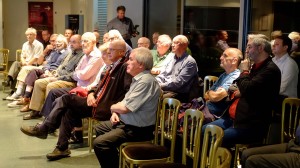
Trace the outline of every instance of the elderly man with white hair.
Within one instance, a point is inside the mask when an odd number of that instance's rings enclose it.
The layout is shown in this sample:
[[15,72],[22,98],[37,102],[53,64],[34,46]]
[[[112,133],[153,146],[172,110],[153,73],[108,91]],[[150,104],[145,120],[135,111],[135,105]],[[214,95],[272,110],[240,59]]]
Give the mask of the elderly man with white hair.
[[164,97],[174,97],[178,99],[182,102],[189,102],[191,88],[195,84],[193,83],[198,81],[198,73],[197,75],[198,68],[196,62],[193,57],[186,52],[189,42],[186,36],[182,35],[178,35],[173,38],[172,45],[172,53],[171,57],[172,57],[171,61],[167,64],[165,70],[160,73],[156,78],[160,84],[161,88],[164,92]]
[[172,40],[169,35],[165,34],[159,36],[156,45],[156,50],[151,50],[151,51],[153,58],[153,67],[151,71],[151,73],[156,75],[163,71],[172,58],[172,54],[168,54],[170,53],[170,49],[172,42]]
[[37,40],[36,39],[37,33],[36,29],[32,28],[28,28],[25,32],[25,33],[27,40],[23,45],[22,48],[21,59],[20,61],[16,61],[12,64],[8,73],[8,79],[1,84],[8,86],[12,85],[16,79],[21,69],[22,68],[26,66],[33,68],[36,67],[38,58],[43,52],[43,44]]

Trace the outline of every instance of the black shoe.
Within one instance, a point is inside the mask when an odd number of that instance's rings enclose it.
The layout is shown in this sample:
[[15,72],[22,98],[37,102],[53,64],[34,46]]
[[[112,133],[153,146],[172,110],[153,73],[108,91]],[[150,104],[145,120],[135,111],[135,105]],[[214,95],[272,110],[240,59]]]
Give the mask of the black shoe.
[[47,159],[52,160],[50,161],[56,160],[67,157],[69,157],[69,156],[71,153],[69,149],[63,150],[63,151],[59,149],[56,147],[52,153],[49,153],[46,155]]
[[20,130],[25,134],[30,136],[34,136],[41,139],[46,139],[48,134],[48,132],[46,131],[42,131],[40,128],[40,124],[38,124],[34,126],[21,126]]
[[71,132],[71,136],[69,140],[69,144],[83,144],[83,131],[81,130],[77,130],[79,131],[73,131]]
[[42,117],[39,113],[41,112],[33,110],[30,112],[31,113],[23,116],[23,120],[37,119]]

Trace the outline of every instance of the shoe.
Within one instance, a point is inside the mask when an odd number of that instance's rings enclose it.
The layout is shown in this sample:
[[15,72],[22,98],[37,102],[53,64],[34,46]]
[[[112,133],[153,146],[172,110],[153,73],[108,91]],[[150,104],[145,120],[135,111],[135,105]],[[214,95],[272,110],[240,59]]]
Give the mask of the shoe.
[[27,98],[25,97],[23,98],[17,102],[17,105],[26,105],[30,103],[30,98]]
[[20,100],[21,98],[22,97],[14,92],[11,96],[6,97],[6,100],[17,101],[15,100]]
[[20,130],[25,134],[30,136],[34,136],[41,139],[46,139],[48,134],[48,132],[46,131],[42,131],[40,128],[40,124],[36,124],[35,126],[21,126]]
[[41,112],[34,110],[30,112],[31,113],[23,116],[23,120],[37,119],[42,117],[39,113]]
[[76,131],[72,131],[71,133],[71,136],[69,140],[69,144],[82,144],[83,142],[83,132],[82,130],[78,131],[80,130]]
[[48,153],[46,156],[48,160],[57,160],[62,158],[69,157],[69,156],[71,153],[69,149],[64,150],[62,151],[56,147],[52,153]]
[[19,107],[21,106],[17,104],[18,102],[19,101],[14,101],[12,102],[7,104],[7,106],[10,108]]
[[28,104],[24,106],[20,109],[20,112],[28,112],[32,110],[29,108],[29,104]]

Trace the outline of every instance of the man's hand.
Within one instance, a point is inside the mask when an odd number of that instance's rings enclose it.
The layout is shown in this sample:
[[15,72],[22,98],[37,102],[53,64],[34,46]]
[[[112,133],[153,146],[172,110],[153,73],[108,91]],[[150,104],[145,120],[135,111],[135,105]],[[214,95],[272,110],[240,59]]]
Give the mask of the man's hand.
[[90,93],[87,98],[87,105],[89,106],[96,107],[97,106],[95,96],[94,98],[94,93]]
[[117,113],[113,112],[111,117],[110,120],[113,125],[115,125],[120,122],[120,121],[119,117]]
[[250,69],[250,60],[249,59],[245,59],[241,61],[240,65],[240,69],[242,72],[245,71],[249,71]]

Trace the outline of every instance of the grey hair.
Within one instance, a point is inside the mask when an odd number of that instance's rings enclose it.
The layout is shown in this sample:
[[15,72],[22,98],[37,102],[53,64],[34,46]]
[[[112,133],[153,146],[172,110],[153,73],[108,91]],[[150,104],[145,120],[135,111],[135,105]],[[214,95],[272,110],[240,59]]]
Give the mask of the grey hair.
[[165,34],[161,35],[158,37],[158,39],[161,43],[161,45],[166,46],[171,46],[172,40],[169,35]]
[[262,38],[268,41],[269,41],[269,39],[266,35],[262,34],[248,34],[248,41],[253,39],[256,38]]
[[81,38],[83,39],[86,38],[91,41],[96,42],[96,37],[94,33],[90,32],[85,32],[82,36]]
[[261,46],[259,45],[263,46],[264,51],[270,55],[271,53],[272,55],[272,52],[271,45],[269,41],[263,38],[255,37],[252,42],[255,46]]
[[28,28],[25,32],[25,34],[32,33],[36,35],[37,35],[37,32],[35,28],[29,27],[31,28]]
[[173,40],[173,41],[177,40],[181,43],[183,44],[187,44],[188,46],[189,42],[189,41],[187,37],[183,35],[178,35],[174,37]]
[[111,37],[117,37],[119,39],[124,40],[121,34],[118,30],[114,29],[112,31],[111,29],[108,33],[110,38]]
[[65,36],[61,34],[58,34],[56,40],[57,41],[61,40],[64,44],[65,48],[68,44],[68,42]]
[[153,66],[153,57],[150,50],[144,47],[138,47],[140,48],[133,49],[131,53],[134,53],[135,54],[135,58],[137,61],[139,63],[143,65],[144,65],[146,71],[147,70],[151,70]]

